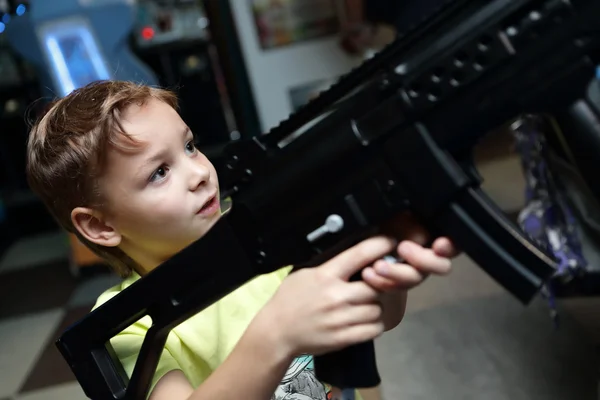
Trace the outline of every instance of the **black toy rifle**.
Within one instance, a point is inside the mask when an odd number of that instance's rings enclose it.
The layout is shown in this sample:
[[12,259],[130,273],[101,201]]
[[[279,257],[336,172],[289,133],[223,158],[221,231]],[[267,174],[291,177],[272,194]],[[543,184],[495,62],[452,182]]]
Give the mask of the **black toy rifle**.
[[[399,211],[410,209],[433,234],[447,236],[503,287],[526,304],[554,273],[554,261],[526,238],[480,190],[480,182],[470,158],[473,147],[488,131],[523,113],[550,113],[564,109],[582,97],[594,76],[599,42],[600,0],[522,0],[454,0],[343,79],[266,135],[228,146],[228,168],[220,174],[222,193],[232,200],[232,209],[202,238],[66,330],[56,343],[88,396],[93,399],[143,399],[170,330],[256,276],[289,265],[304,267],[316,265],[365,237]],[[372,342],[314,359],[318,378],[340,387],[371,387],[379,383]],[[131,379],[127,378],[108,341],[120,331],[147,314],[154,320],[143,344]]]

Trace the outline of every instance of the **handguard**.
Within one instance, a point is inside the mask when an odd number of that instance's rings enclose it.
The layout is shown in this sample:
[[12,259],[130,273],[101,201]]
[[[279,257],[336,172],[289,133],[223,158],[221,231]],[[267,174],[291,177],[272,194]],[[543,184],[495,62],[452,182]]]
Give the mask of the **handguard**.
[[[522,113],[555,113],[582,99],[589,82],[594,76],[600,42],[596,23],[600,18],[600,1],[592,0],[561,1],[459,0],[449,2],[421,24],[340,81],[266,135],[230,145],[226,150],[229,165],[220,175],[222,194],[232,200],[232,209],[202,238],[64,331],[56,344],[90,399],[144,399],[164,344],[171,329],[258,275],[292,264],[298,268],[315,266],[377,231],[377,227],[400,211],[411,210],[435,236],[446,235],[504,288],[524,304],[530,301],[555,271],[555,262],[525,236],[481,191],[478,177],[470,157],[473,148],[485,133]],[[371,341],[314,359],[318,378],[339,387],[373,387],[380,382]],[[146,314],[152,317],[153,325],[145,339],[132,376],[128,379],[108,340]]]

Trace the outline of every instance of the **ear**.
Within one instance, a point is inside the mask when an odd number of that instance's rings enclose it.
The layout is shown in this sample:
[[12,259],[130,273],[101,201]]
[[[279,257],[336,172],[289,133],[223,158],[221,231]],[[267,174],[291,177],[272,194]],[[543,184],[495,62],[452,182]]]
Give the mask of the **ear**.
[[71,215],[72,222],[81,235],[91,242],[108,247],[115,247],[119,245],[121,241],[121,237],[120,233],[104,220],[103,216],[98,212],[92,209],[83,207],[78,207],[72,210]]

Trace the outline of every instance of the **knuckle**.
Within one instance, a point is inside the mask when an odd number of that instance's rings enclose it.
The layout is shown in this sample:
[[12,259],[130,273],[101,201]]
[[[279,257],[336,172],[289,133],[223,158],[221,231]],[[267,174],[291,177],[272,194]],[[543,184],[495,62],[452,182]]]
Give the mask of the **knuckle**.
[[343,292],[337,288],[334,287],[324,293],[324,296],[327,304],[331,306],[336,308],[345,303],[345,298]]
[[329,277],[328,275],[329,275],[326,271],[326,269],[320,268],[316,268],[314,269],[313,270],[313,278],[318,282],[325,281],[330,278]]
[[314,273],[310,278],[314,280],[314,282],[320,286],[325,286],[329,285],[336,280],[336,276],[330,269],[324,268],[314,268]]

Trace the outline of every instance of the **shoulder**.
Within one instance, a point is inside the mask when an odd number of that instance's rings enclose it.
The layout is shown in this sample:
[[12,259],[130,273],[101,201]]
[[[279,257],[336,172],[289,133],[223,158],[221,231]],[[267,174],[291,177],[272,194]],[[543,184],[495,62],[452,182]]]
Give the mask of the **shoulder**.
[[[140,278],[139,274],[133,273],[130,277],[124,278],[121,282],[107,289],[99,295],[92,309],[92,311],[104,304],[125,290]],[[143,337],[152,325],[152,319],[148,316],[144,316],[137,321],[120,332],[117,336],[121,337],[125,334],[132,334],[139,335]]]
[[95,304],[92,309],[93,310],[99,307],[130,286],[136,281],[140,279],[140,275],[134,273],[128,277],[123,279],[122,281],[115,285],[102,292],[97,299]]
[[[254,292],[257,288],[259,292],[270,293],[276,290],[284,279],[289,275],[292,270],[292,266],[286,266],[270,273],[258,276],[235,291],[224,297],[225,300],[230,297],[247,296],[250,292]],[[131,276],[124,279],[122,281],[106,290],[99,295],[92,310],[96,309],[116,296],[141,278],[138,274],[134,273]],[[149,320],[148,327],[152,324]]]

